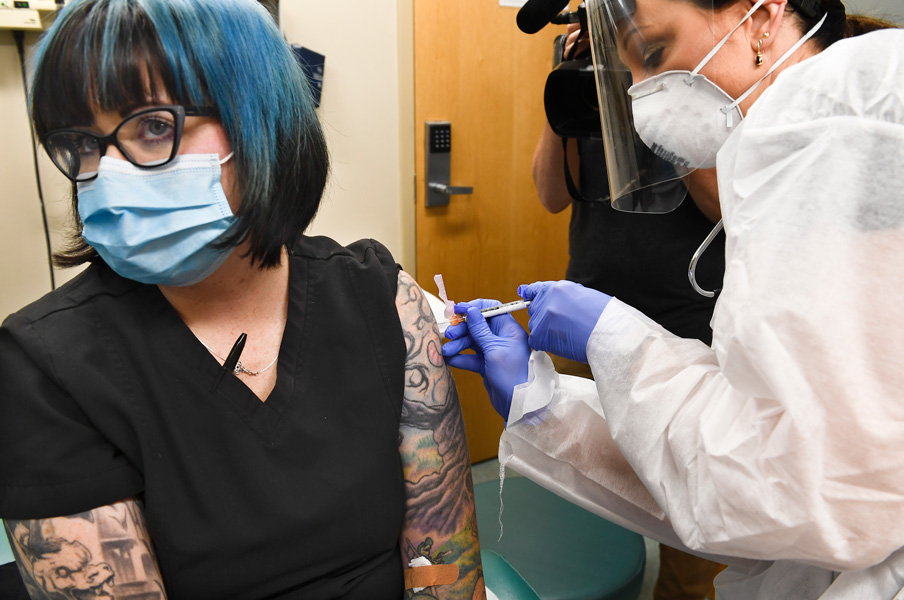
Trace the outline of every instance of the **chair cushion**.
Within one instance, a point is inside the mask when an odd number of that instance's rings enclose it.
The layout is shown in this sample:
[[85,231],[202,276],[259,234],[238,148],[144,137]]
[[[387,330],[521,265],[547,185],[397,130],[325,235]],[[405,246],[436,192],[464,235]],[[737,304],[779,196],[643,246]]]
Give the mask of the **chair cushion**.
[[499,481],[488,481],[474,486],[481,551],[492,551],[504,558],[543,600],[636,600],[639,596],[645,563],[645,548],[642,536],[629,531],[574,505],[523,477],[507,477],[503,492],[504,511],[502,515],[503,537],[499,541]]
[[501,600],[541,600],[537,594],[523,578],[504,558],[494,551],[481,549],[481,556],[485,585],[490,590]]

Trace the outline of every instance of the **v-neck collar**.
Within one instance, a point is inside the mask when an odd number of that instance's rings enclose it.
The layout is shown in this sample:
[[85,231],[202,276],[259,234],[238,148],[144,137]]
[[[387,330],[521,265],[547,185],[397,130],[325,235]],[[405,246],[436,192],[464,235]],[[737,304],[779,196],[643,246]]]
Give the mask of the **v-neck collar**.
[[222,368],[219,361],[203,346],[156,286],[148,286],[156,314],[150,317],[159,319],[161,329],[170,346],[185,348],[186,364],[181,366],[193,374],[191,380],[199,399],[204,399],[233,413],[264,438],[272,439],[278,435],[279,428],[294,407],[293,399],[296,395],[296,386],[306,321],[305,315],[308,298],[308,266],[303,257],[296,257],[290,252],[288,256],[289,277],[287,318],[276,365],[277,377],[275,385],[265,401],[261,400],[245,383],[232,373],[225,374],[216,389],[211,389]]

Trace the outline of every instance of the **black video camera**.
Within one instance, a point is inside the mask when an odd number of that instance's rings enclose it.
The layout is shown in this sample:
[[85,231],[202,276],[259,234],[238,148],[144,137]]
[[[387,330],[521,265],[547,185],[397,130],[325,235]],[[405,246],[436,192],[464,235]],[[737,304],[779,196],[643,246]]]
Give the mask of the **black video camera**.
[[[553,131],[562,138],[602,139],[602,134],[593,62],[589,52],[574,56],[577,44],[572,46],[569,57],[563,54],[567,35],[560,35],[555,39],[552,71],[547,78],[544,94],[544,102],[547,119]],[[582,33],[587,30],[586,10],[583,1],[575,12],[562,12],[568,5],[568,0],[528,0],[517,14],[517,24],[524,33],[534,34],[548,24],[580,23]]]

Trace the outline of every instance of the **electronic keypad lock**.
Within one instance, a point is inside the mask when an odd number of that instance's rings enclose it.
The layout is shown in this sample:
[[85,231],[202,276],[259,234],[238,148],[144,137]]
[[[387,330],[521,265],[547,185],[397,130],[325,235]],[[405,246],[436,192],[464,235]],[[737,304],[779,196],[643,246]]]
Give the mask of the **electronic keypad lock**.
[[451,195],[465,195],[473,193],[473,187],[450,186],[451,142],[451,124],[447,122],[429,122],[425,122],[426,195],[426,207],[448,206]]

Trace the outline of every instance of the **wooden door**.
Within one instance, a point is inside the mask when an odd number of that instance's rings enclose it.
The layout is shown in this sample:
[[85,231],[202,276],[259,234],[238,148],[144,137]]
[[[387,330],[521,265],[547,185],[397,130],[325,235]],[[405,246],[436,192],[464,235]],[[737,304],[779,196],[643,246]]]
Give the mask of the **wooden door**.
[[[549,26],[536,35],[526,35],[515,24],[516,9],[500,6],[498,0],[414,0],[415,116],[417,192],[416,224],[417,280],[424,289],[436,293],[433,275],[442,273],[450,299],[461,301],[481,297],[507,301],[515,299],[517,285],[538,280],[564,278],[568,257],[567,240],[569,211],[552,216],[541,206],[531,178],[531,159],[544,122],[543,89],[551,65],[553,40],[565,27]],[[503,421],[493,410],[479,376],[453,369],[462,405],[472,462],[496,457]],[[474,186],[472,195],[453,196],[448,207],[425,208],[424,124],[427,120],[451,122],[451,186]],[[526,326],[526,312],[515,315]]]

